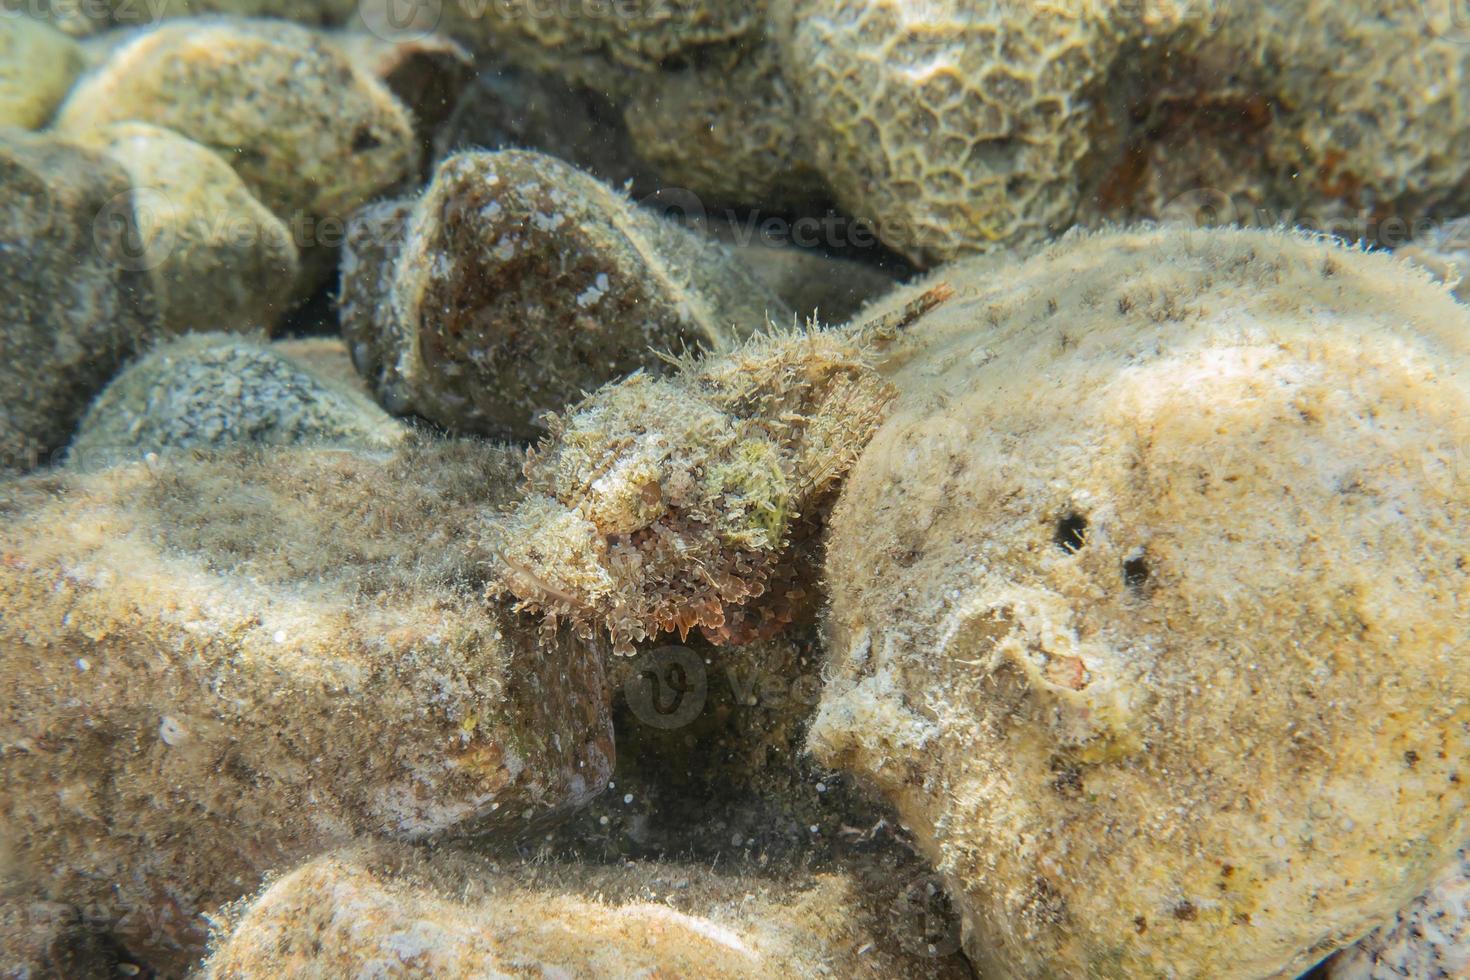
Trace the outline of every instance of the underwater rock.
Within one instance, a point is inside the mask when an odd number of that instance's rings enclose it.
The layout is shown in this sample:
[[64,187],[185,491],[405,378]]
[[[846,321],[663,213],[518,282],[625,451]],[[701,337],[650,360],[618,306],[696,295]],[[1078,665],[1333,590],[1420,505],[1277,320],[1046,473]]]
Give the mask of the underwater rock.
[[572,165],[613,186],[652,184],[651,172],[634,151],[619,108],[605,93],[569,83],[557,76],[526,71],[480,59],[478,76],[467,88],[436,136],[434,160],[442,160],[455,152],[467,150],[527,149],[541,152]]
[[449,38],[433,34],[388,40],[367,30],[329,31],[325,36],[346,54],[355,66],[366,75],[379,79],[411,114],[419,135],[421,165],[428,168],[433,160],[434,142],[440,129],[449,119],[459,104],[462,93],[476,76],[474,61],[466,50]]
[[1449,979],[1470,975],[1470,851],[1462,849],[1454,862],[1438,876],[1427,891],[1399,913],[1395,921],[1377,930],[1354,946],[1328,961],[1325,971],[1326,980],[1396,980],[1404,977]]
[[75,909],[56,903],[12,898],[0,895],[0,975],[17,980],[99,977],[114,975],[113,964],[99,937],[85,926]]
[[342,325],[360,369],[372,381],[381,403],[396,415],[410,411],[454,430],[529,439],[545,431],[539,418],[607,382],[641,370],[666,373],[665,353],[693,349],[728,350],[772,319],[783,321],[793,314],[718,245],[635,207],[620,194],[560,161],[530,152],[457,154],[441,164],[431,185],[410,209],[400,202],[371,207],[353,223],[343,268]]
[[959,958],[927,955],[919,936],[903,932],[913,921],[895,910],[903,883],[864,875],[860,869],[761,877],[717,875],[704,866],[645,864],[618,866],[535,864],[495,865],[467,854],[378,846],[358,847],[322,857],[284,876],[234,915],[229,932],[219,937],[202,974],[208,980],[253,980],[299,974],[486,977],[512,975],[597,977],[670,976],[711,978],[808,976],[962,978],[970,974]]
[[1470,748],[1470,653],[1462,633],[1470,528],[1470,312],[1418,270],[1391,258],[1287,233],[1164,228],[1069,238],[1022,264],[983,258],[942,270],[959,295],[914,325],[882,371],[900,393],[891,415],[853,468],[831,517],[825,580],[830,590],[828,685],[808,742],[819,762],[858,774],[890,799],[945,879],[966,920],[966,951],[981,972],[1010,976],[1086,975],[1252,977],[1300,972],[1404,907],[1463,844],[1467,794],[1460,770]]
[[366,0],[84,0],[28,0],[26,8],[70,36],[90,39],[114,28],[134,28],[166,20],[196,18],[214,15],[272,18],[325,27],[344,25]]
[[180,334],[203,328],[244,332],[271,329],[289,305],[298,270],[298,252],[289,229],[248,191],[236,173],[210,150],[172,131],[144,123],[120,123],[83,133],[68,134],[68,139],[106,154],[126,170],[133,186],[134,211],[141,236],[139,261],[151,273],[161,326],[165,333]]
[[70,466],[93,469],[158,454],[198,449],[221,449],[240,443],[370,449],[388,449],[404,441],[409,432],[358,391],[316,375],[272,346],[222,334],[197,334],[159,346],[121,373],[90,407],[68,452]]
[[506,58],[519,67],[558,74],[571,81],[601,90],[629,89],[666,64],[677,63],[703,48],[734,46],[761,32],[767,0],[637,0],[631,2],[543,4],[521,2],[478,4],[468,0],[445,0],[439,27],[446,33],[479,49]]
[[0,281],[4,281],[6,300],[0,314],[0,474],[31,469],[66,444],[89,401],[102,389],[124,360],[156,327],[151,280],[138,261],[138,234],[129,182],[124,170],[101,155],[45,137],[10,128],[0,131]]
[[23,16],[0,11],[0,125],[36,129],[46,124],[84,67],[85,59],[81,48],[77,43],[48,24]]
[[691,190],[710,203],[749,204],[776,211],[811,209],[828,198],[828,192],[801,139],[805,130],[791,86],[782,72],[773,46],[760,46],[732,66],[719,59],[709,65],[655,73],[642,79],[623,110],[629,137],[638,155],[657,172],[663,184]]
[[166,23],[140,32],[113,50],[110,59],[80,81],[58,114],[56,126],[66,132],[84,132],[112,122],[141,121],[167,127],[215,151],[233,167],[257,198],[292,228],[298,247],[336,244],[330,223],[345,221],[352,210],[411,176],[417,165],[417,143],[409,113],[378,80],[355,69],[346,55],[309,29],[281,21],[221,17]]
[[460,531],[513,490],[519,453],[470,442],[413,445],[388,453],[285,449],[174,457],[102,471],[29,478],[0,486],[0,747],[0,834],[11,848],[12,875],[37,898],[73,904],[160,970],[179,972],[202,948],[205,913],[258,887],[263,871],[291,865],[366,834],[412,839],[459,833],[508,833],[585,802],[604,788],[613,762],[601,650],[532,628],[484,598],[479,555],[464,546]]
[[896,288],[897,280],[892,274],[874,266],[808,249],[759,241],[726,245],[762,282],[802,317],[826,323],[844,323],[858,315],[865,305],[878,299]]
[[282,339],[272,342],[269,349],[290,359],[303,367],[310,373],[340,387],[371,397],[371,393],[362,377],[357,371],[345,342],[337,337],[305,337],[290,339]]
[[407,398],[395,396],[405,386],[396,366],[402,352],[411,346],[401,318],[389,307],[394,293],[398,258],[416,202],[413,198],[383,200],[359,209],[352,217],[341,256],[338,297],[339,319],[342,337],[355,369],[371,394],[375,395],[389,412],[405,415],[411,407]]

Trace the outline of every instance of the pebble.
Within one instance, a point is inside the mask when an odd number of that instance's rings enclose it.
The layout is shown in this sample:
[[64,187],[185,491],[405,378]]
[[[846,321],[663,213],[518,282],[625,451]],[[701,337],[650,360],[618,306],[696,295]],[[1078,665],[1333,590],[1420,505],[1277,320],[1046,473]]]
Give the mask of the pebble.
[[5,282],[6,300],[0,311],[0,473],[22,472],[51,461],[55,452],[66,444],[90,400],[105,386],[122,362],[158,330],[152,278],[133,261],[138,234],[127,172],[107,158],[48,136],[0,129],[0,281]]
[[57,114],[56,129],[66,133],[84,133],[115,122],[138,121],[168,128],[215,152],[234,169],[251,193],[290,229],[293,241],[304,257],[303,289],[329,276],[351,212],[374,197],[389,192],[418,172],[420,150],[409,112],[378,79],[355,68],[347,55],[316,32],[285,21],[224,17],[168,22],[132,33],[113,47],[105,61],[79,81]]
[[455,431],[527,440],[545,432],[543,417],[602,385],[640,370],[668,374],[664,351],[726,350],[772,321],[789,322],[791,311],[722,248],[636,207],[621,194],[553,157],[521,151],[459,153],[441,164],[428,188],[416,201],[387,202],[365,210],[354,220],[343,265],[342,331],[383,405],[395,414],[414,413]]
[[317,374],[271,345],[225,334],[195,334],[160,345],[122,372],[90,407],[69,450],[68,463],[74,467],[95,469],[155,453],[155,458],[187,450],[222,449],[241,444],[386,449],[404,442],[409,432],[358,391]]
[[134,209],[142,236],[136,261],[151,275],[162,331],[176,335],[200,330],[271,331],[290,306],[300,258],[290,230],[252,195],[237,175],[216,153],[170,130],[144,123],[119,123],[72,135],[72,140],[103,153],[126,169],[133,187]]
[[23,15],[0,11],[0,126],[14,126],[37,130],[47,123],[85,65],[85,56],[80,45],[50,25]]
[[203,980],[264,980],[309,970],[324,975],[487,976],[517,974],[553,977],[620,977],[662,975],[711,979],[822,976],[914,977],[918,980],[958,980],[972,976],[951,947],[931,956],[922,940],[923,918],[908,915],[896,886],[876,866],[762,875],[714,874],[705,866],[631,862],[620,866],[499,863],[445,850],[432,854],[379,846],[359,847],[327,855],[288,873],[226,922],[202,971]]

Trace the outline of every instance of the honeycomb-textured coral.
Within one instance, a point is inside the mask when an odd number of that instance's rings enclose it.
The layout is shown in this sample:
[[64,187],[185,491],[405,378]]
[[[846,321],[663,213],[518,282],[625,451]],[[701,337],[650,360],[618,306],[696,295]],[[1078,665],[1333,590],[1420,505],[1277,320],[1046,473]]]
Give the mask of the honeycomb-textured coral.
[[[765,102],[770,121],[782,119],[790,154],[804,153],[848,213],[876,224],[883,241],[923,266],[970,253],[1032,245],[1074,224],[1161,216],[1172,209],[1197,220],[1259,224],[1293,223],[1377,241],[1384,220],[1464,211],[1470,150],[1470,101],[1463,95],[1470,49],[1453,0],[1380,4],[1376,0],[1198,3],[1181,0],[1067,0],[1042,4],[993,0],[777,0],[772,4],[768,43],[778,47],[780,71],[796,105],[752,99],[726,114],[733,121]],[[693,191],[730,193],[729,184],[770,156],[765,140],[722,140],[730,164],[716,175],[676,142],[641,125],[637,131],[649,154]],[[703,94],[683,93],[674,102],[708,112],[732,80],[712,71]],[[751,179],[743,197],[759,204],[763,181]]]
[[1461,627],[1469,594],[1470,311],[1419,270],[1391,258],[1283,232],[1160,229],[1071,236],[1024,263],[984,257],[943,270],[958,296],[910,328],[908,346],[880,368],[900,393],[889,417],[855,466],[832,513],[826,571],[831,597],[829,682],[809,742],[819,761],[863,775],[895,802],[966,916],[966,950],[984,975],[1217,978],[1292,976],[1386,920],[1418,894],[1465,843],[1470,747],[1470,646]]
[[1088,150],[1092,109],[1087,94],[1109,68],[1117,42],[1099,21],[1098,4],[1084,0],[1042,4],[964,0],[786,0],[776,22],[818,170],[826,176],[840,202],[857,217],[875,222],[883,239],[925,264],[989,245],[1036,238],[1070,225],[1080,197],[1074,172]]

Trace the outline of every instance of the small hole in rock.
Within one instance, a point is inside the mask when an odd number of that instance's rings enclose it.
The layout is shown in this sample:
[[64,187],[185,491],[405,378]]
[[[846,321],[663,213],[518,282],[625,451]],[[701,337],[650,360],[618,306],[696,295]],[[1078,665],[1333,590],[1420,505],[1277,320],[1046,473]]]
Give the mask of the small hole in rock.
[[1143,555],[1125,560],[1123,567],[1123,574],[1125,583],[1129,588],[1139,589],[1146,585],[1150,577],[1150,569],[1146,559]]
[[1081,549],[1086,542],[1086,534],[1088,526],[1087,518],[1079,514],[1071,513],[1058,522],[1054,536],[1054,540],[1058,547],[1069,553],[1075,553]]
[[377,149],[383,145],[381,140],[370,130],[366,128],[361,128],[354,135],[352,150],[359,153]]

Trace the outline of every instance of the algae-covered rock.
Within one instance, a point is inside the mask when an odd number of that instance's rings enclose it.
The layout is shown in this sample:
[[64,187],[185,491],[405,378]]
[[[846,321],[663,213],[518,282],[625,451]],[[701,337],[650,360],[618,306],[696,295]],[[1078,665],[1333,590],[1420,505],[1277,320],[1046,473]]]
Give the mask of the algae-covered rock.
[[165,23],[140,32],[115,48],[106,62],[81,80],[57,115],[58,129],[81,133],[112,122],[141,121],[167,127],[217,152],[238,174],[259,200],[294,228],[298,246],[329,243],[321,218],[344,220],[353,209],[411,175],[417,164],[417,144],[408,112],[379,81],[355,69],[347,55],[309,29],[281,21],[221,17]]
[[129,183],[124,170],[98,154],[16,129],[0,130],[0,281],[4,281],[6,300],[0,312],[0,473],[29,470],[66,443],[91,398],[106,384],[121,363],[156,327],[151,282],[138,261],[138,235]]
[[1394,921],[1376,930],[1353,947],[1332,958],[1326,965],[1325,974],[1328,980],[1394,980],[1407,977],[1444,978],[1448,980],[1470,974],[1470,851],[1462,849],[1450,866],[1437,876],[1427,891],[1399,913]]
[[714,63],[659,73],[641,80],[629,98],[624,113],[629,136],[640,157],[653,167],[665,185],[688,189],[711,201],[756,205],[768,210],[809,208],[827,198],[826,186],[803,140],[805,129],[792,87],[782,71],[775,46],[763,45],[729,65],[728,59],[716,59]]
[[421,163],[427,168],[433,160],[433,146],[438,131],[459,106],[461,94],[476,77],[474,60],[465,49],[449,38],[432,33],[399,38],[381,36],[368,30],[328,31],[324,36],[343,51],[358,70],[381,81],[410,113],[419,135]]
[[58,903],[12,898],[0,895],[0,974],[18,980],[47,978],[96,977],[111,975],[115,966],[99,937],[88,930],[75,909]]
[[893,290],[897,284],[896,277],[883,269],[847,258],[833,256],[817,250],[761,241],[726,245],[770,289],[802,317],[833,324],[845,323],[859,314],[863,307]]
[[0,125],[36,129],[46,124],[83,68],[85,59],[81,48],[76,42],[46,23],[0,10]]
[[90,407],[69,450],[69,463],[90,469],[155,454],[201,449],[220,449],[241,443],[373,449],[387,449],[403,442],[409,432],[360,392],[317,375],[273,347],[247,339],[218,334],[198,334],[161,345],[122,372]]
[[591,177],[549,157],[521,151],[458,154],[443,162],[424,195],[410,206],[388,203],[367,210],[350,233],[342,290],[343,330],[363,371],[391,412],[412,412],[456,430],[528,439],[544,431],[539,418],[605,383],[642,369],[665,374],[664,352],[692,349],[725,350],[790,311],[720,247],[643,210]]
[[511,830],[594,797],[607,781],[612,749],[600,655],[593,647],[532,629],[483,597],[478,555],[465,547],[461,531],[514,487],[516,454],[477,442],[409,446],[392,453],[286,449],[164,459],[102,471],[22,480],[0,487],[0,714],[0,828],[15,878],[37,898],[79,906],[153,966],[175,971],[201,949],[206,912],[257,887],[263,871],[286,867],[364,834],[416,839],[447,833]]
[[366,0],[27,0],[26,8],[71,36],[90,40],[114,28],[133,28],[166,20],[198,18],[210,15],[273,18],[326,27],[344,25]]
[[848,977],[965,977],[969,972],[955,957],[929,956],[914,936],[900,933],[913,924],[894,912],[902,883],[864,875],[861,869],[765,877],[717,875],[704,866],[637,864],[611,868],[556,864],[494,865],[467,855],[381,847],[355,848],[323,857],[284,876],[235,915],[231,930],[220,938],[202,974],[210,980],[254,980],[287,975],[319,977],[359,975],[489,977],[512,975],[618,978],[645,975],[718,978],[834,975]]
[[763,28],[766,0],[632,0],[628,2],[543,4],[521,2],[478,4],[470,0],[445,0],[440,29],[477,47],[508,58],[521,67],[552,72],[595,88],[629,87],[664,65],[676,63],[707,47],[726,47],[744,42]]
[[298,252],[290,230],[249,192],[237,174],[212,151],[172,131],[144,123],[121,123],[70,136],[73,140],[107,155],[126,170],[134,188],[134,207],[141,235],[142,264],[151,272],[162,330],[175,335],[200,329],[270,330],[289,305],[298,271]]
[[605,92],[567,82],[558,76],[528,71],[481,59],[477,77],[466,89],[435,138],[434,159],[439,160],[461,150],[531,149],[556,157],[614,186],[654,184],[650,170],[634,151],[623,121],[621,108]]
[[829,684],[808,743],[820,762],[859,774],[893,802],[945,879],[966,920],[966,950],[981,971],[1009,976],[1259,977],[1303,970],[1413,900],[1464,841],[1467,797],[1462,769],[1470,747],[1470,655],[1463,634],[1470,498],[1463,457],[1470,438],[1470,312],[1407,263],[1288,233],[1164,229],[1070,237],[1023,264],[980,260],[942,271],[958,295],[911,327],[906,345],[880,368],[900,394],[891,414],[857,463],[831,516],[826,578],[831,594]]

